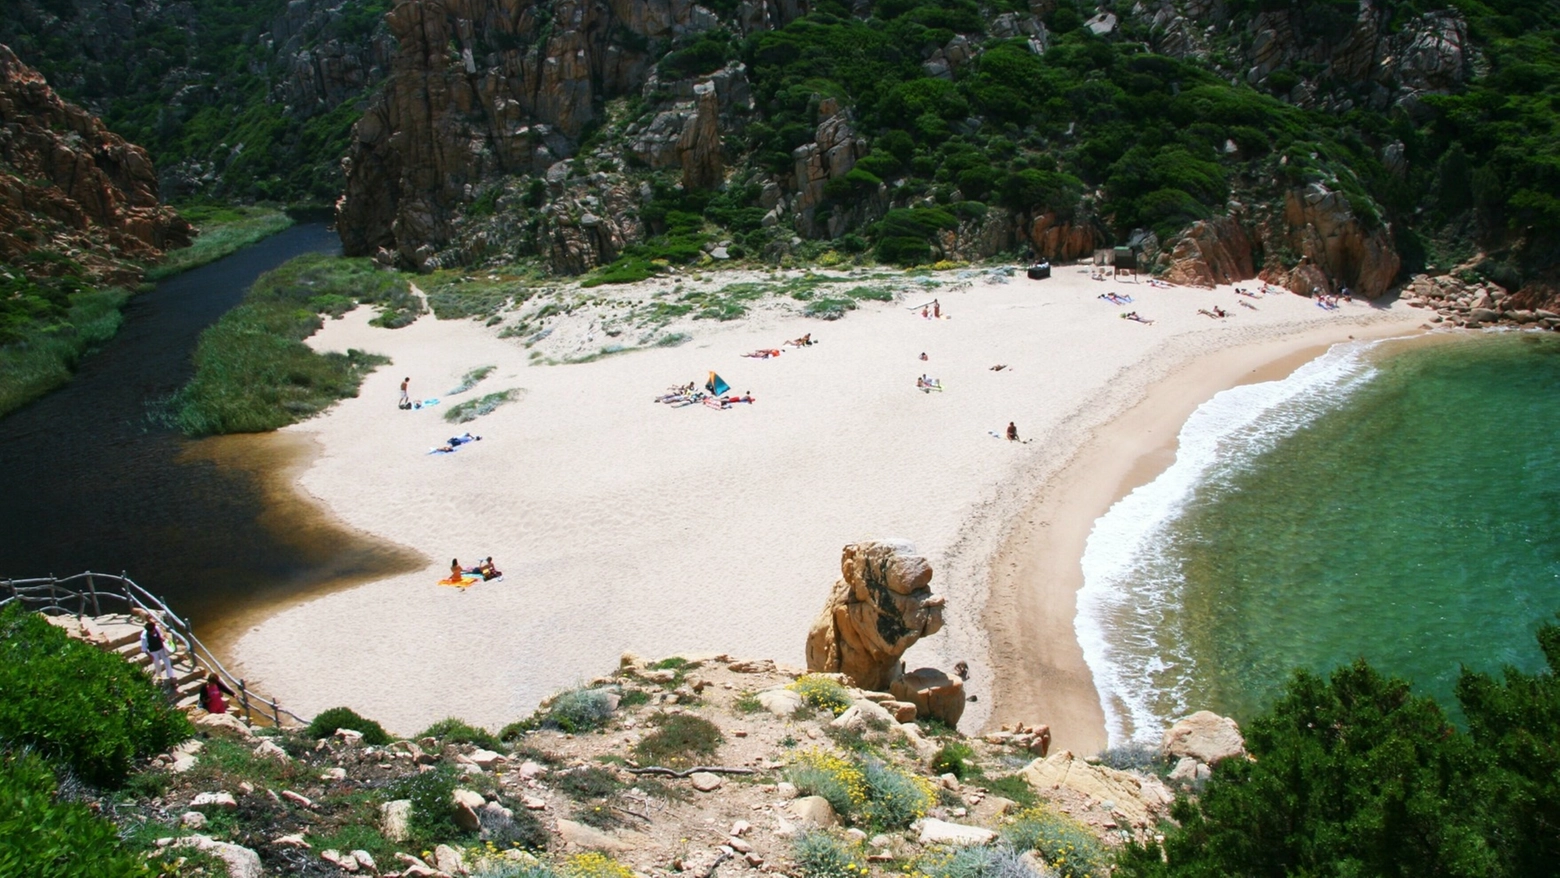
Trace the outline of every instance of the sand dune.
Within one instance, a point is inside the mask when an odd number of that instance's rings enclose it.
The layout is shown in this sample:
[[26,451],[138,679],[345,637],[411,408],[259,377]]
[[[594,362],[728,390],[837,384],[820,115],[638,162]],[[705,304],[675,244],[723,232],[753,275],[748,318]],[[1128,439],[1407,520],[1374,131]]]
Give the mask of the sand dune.
[[[931,561],[951,607],[948,629],[912,650],[912,664],[971,663],[973,703],[963,724],[969,731],[994,718],[1051,721],[1062,745],[1103,740],[1098,704],[1069,652],[1071,583],[1082,541],[1033,537],[1054,519],[1081,533],[1164,438],[1127,442],[1099,457],[1110,423],[1145,400],[1174,426],[1199,402],[1266,362],[1354,335],[1402,332],[1422,319],[1407,309],[1355,305],[1327,313],[1301,297],[1275,294],[1238,309],[1233,292],[1091,282],[1085,269],[1068,267],[1052,279],[938,292],[946,320],[924,320],[902,302],[871,303],[833,323],[801,317],[790,303],[771,304],[743,322],[691,322],[692,341],[571,365],[537,365],[524,345],[476,322],[423,320],[394,332],[370,327],[364,308],[330,324],[310,342],[320,349],[363,348],[394,359],[365,382],[361,396],[289,431],[317,439],[321,452],[298,483],[344,523],[422,552],[427,569],[308,600],[258,620],[232,649],[245,674],[303,713],[345,703],[405,734],[450,714],[495,728],[529,713],[541,697],[610,670],[623,650],[648,656],[713,650],[801,665],[805,632],[837,574],[841,545],[876,535],[909,538]],[[714,370],[758,401],[723,411],[652,404],[651,397]],[[441,418],[453,403],[501,389],[523,390],[521,399],[463,427]],[[506,577],[462,591],[436,585],[455,556],[465,564],[492,554]],[[808,332],[820,343],[764,362],[739,355]],[[441,405],[414,412],[396,409],[397,385],[409,375],[415,397],[441,397]],[[428,455],[429,449],[467,428],[484,438],[449,455]],[[475,390],[448,396],[465,371],[485,364],[498,367]],[[942,379],[943,393],[920,393],[914,381],[923,372]],[[1136,297],[1126,309],[1094,298],[1108,288]],[[563,336],[590,318],[578,314],[554,318]],[[1236,313],[1222,322],[1195,313],[1216,303]],[[1129,307],[1157,320],[1150,326],[1118,318]],[[1026,443],[993,438],[1012,420]]]

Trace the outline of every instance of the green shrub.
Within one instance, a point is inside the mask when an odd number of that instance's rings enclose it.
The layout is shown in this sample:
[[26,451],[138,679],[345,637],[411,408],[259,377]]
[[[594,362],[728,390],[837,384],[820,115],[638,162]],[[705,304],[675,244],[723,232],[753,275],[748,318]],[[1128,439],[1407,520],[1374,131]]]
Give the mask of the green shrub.
[[1060,878],[1103,878],[1111,872],[1111,858],[1097,837],[1086,827],[1071,818],[1041,806],[1021,812],[1001,830],[1001,840],[1020,851],[1036,851]]
[[571,733],[591,731],[604,726],[612,716],[610,693],[603,690],[582,688],[564,692],[556,697],[550,706],[543,722],[547,725]]
[[134,764],[166,750],[194,733],[186,716],[170,706],[159,687],[145,673],[118,656],[68,637],[63,630],[13,604],[0,611],[0,746],[12,748],[30,747],[50,763],[70,770],[76,776],[94,786],[115,787],[123,783]]
[[563,873],[544,863],[522,863],[501,858],[488,857],[481,860],[471,869],[470,878],[564,878]]
[[512,389],[487,394],[479,398],[466,401],[450,407],[443,415],[445,421],[456,424],[467,423],[492,412],[502,405],[513,401],[519,396],[519,391]]
[[636,758],[643,764],[682,768],[698,763],[701,759],[714,756],[724,738],[718,727],[707,719],[691,714],[675,714],[657,713],[648,722],[657,728],[640,740],[634,751]]
[[456,718],[451,717],[434,723],[416,736],[417,738],[432,737],[446,744],[473,744],[483,749],[494,750],[502,750],[502,745],[498,738],[483,728],[472,726]]
[[902,829],[924,816],[937,801],[937,790],[927,778],[905,772],[869,756],[859,764],[865,785],[867,799],[860,816],[875,829],[887,831]]
[[0,417],[67,382],[78,363],[88,352],[115,336],[122,320],[121,308],[130,297],[129,291],[118,289],[96,290],[86,286],[76,277],[29,279],[18,270],[0,265]]
[[612,770],[598,766],[583,766],[568,771],[555,773],[552,777],[553,786],[573,799],[585,801],[609,798],[621,790],[623,786]]
[[495,370],[497,366],[487,365],[469,370],[462,378],[459,384],[446,394],[453,396],[470,390],[487,377]]
[[1022,853],[1006,845],[964,846],[952,849],[943,848],[922,855],[914,861],[914,874],[928,878],[1040,878],[1051,873],[1036,873],[1033,868],[1022,860]]
[[804,311],[805,316],[831,321],[840,319],[848,312],[857,308],[857,302],[851,298],[835,298],[831,297],[814,300],[808,303]]
[[408,844],[412,849],[429,848],[438,843],[470,836],[455,823],[456,806],[452,798],[453,790],[458,786],[459,777],[452,766],[440,763],[431,770],[403,777],[392,783],[389,788],[393,799],[409,799],[412,805],[408,828]]
[[115,825],[95,815],[85,804],[57,799],[57,782],[48,765],[35,754],[0,751],[0,875],[58,878],[129,878],[156,874],[143,857],[122,847]]
[[332,735],[339,729],[347,729],[362,732],[364,743],[375,746],[382,746],[389,743],[391,738],[379,723],[361,716],[348,707],[335,707],[322,712],[313,718],[306,730],[307,734],[316,739],[326,738]]
[[797,693],[805,703],[817,709],[829,711],[836,716],[842,713],[852,705],[852,700],[847,689],[830,677],[814,674],[804,675],[786,687]]
[[969,745],[960,741],[950,741],[943,746],[934,757],[931,770],[938,774],[950,773],[961,779],[978,775],[980,771],[979,766],[974,762],[975,752]]
[[802,795],[819,796],[827,800],[842,819],[847,819],[865,806],[867,799],[866,782],[860,767],[851,761],[820,750],[810,749],[798,754],[794,761],[785,770],[786,777]]
[[1031,785],[1022,774],[1013,774],[985,781],[985,786],[992,794],[1006,798],[1025,808],[1035,806],[1039,801]]
[[793,847],[793,859],[803,878],[860,878],[867,873],[866,862],[861,850],[860,845],[823,830],[807,829],[798,834]]

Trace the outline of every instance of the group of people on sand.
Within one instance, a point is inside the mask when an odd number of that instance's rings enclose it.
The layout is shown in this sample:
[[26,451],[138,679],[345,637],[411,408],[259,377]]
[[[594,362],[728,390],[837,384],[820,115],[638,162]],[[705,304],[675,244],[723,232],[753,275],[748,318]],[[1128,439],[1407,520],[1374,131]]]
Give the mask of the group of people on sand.
[[1198,313],[1215,319],[1224,319],[1233,315],[1229,312],[1216,305],[1210,309],[1198,309]]
[[1352,295],[1347,287],[1342,287],[1338,295],[1324,293],[1319,289],[1313,289],[1313,298],[1318,306],[1326,310],[1338,310],[1341,301],[1346,302],[1352,302]]
[[462,566],[457,559],[452,559],[450,576],[448,581],[452,583],[463,582],[467,576],[480,576],[483,581],[495,580],[503,575],[494,565],[493,558],[489,556],[475,566],[467,568]]
[[939,299],[935,299],[930,303],[922,306],[920,310],[920,316],[924,319],[942,319],[942,313]]

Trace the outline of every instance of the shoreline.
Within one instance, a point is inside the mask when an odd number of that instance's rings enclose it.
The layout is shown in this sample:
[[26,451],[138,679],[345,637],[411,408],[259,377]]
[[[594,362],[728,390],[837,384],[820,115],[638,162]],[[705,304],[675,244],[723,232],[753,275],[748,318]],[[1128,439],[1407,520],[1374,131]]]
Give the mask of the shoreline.
[[[786,299],[763,302],[745,320],[661,326],[698,334],[689,342],[571,365],[543,365],[547,344],[596,345],[625,302],[608,297],[552,318],[539,350],[474,321],[423,319],[397,331],[370,327],[368,308],[331,322],[308,343],[319,349],[357,348],[390,354],[396,363],[369,376],[359,397],[283,432],[311,436],[321,450],[293,484],[345,527],[424,555],[421,569],[268,607],[231,645],[234,662],[285,702],[307,712],[343,704],[407,733],[450,714],[496,728],[530,712],[540,698],[604,673],[625,650],[651,656],[708,650],[800,664],[806,631],[838,573],[839,550],[846,543],[874,537],[911,537],[934,567],[933,589],[949,598],[945,629],[907,654],[910,666],[971,664],[966,729],[985,727],[993,707],[1058,727],[1057,717],[1015,707],[1011,691],[993,692],[993,683],[1024,675],[995,611],[1008,597],[992,571],[1011,561],[1004,549],[1064,461],[1075,460],[1104,413],[1127,410],[1172,369],[1231,348],[1271,351],[1275,340],[1310,332],[1339,340],[1373,322],[1400,334],[1423,316],[1392,307],[1326,312],[1291,294],[1270,296],[1232,321],[1209,321],[1196,307],[1236,299],[1229,286],[1211,290],[1092,282],[1084,266],[1066,266],[1051,279],[972,288],[906,288],[893,303],[868,304],[838,323],[806,318]],[[411,374],[416,397],[451,386],[468,370],[485,364],[497,369],[472,395],[513,387],[519,399],[478,421],[457,427],[437,417],[450,405],[408,414],[392,407],[401,377]],[[668,409],[647,402],[662,387],[714,368],[760,401],[725,412]],[[466,591],[436,587],[449,554],[463,560],[492,554],[507,577]],[[768,362],[737,359],[737,353],[815,332],[821,344]],[[1135,325],[1095,298],[1105,288],[1130,292],[1157,326]],[[468,428],[488,439],[453,455],[427,455],[428,447]],[[946,320],[923,320],[903,304],[941,295]],[[921,394],[912,389],[917,371],[943,378],[950,392]],[[650,300],[670,293],[654,282],[607,295]],[[1025,444],[991,440],[1009,419],[1019,422]],[[691,286],[744,280],[732,273],[690,278]]]
[[1171,365],[1124,408],[1093,426],[1071,457],[1046,479],[1004,538],[991,566],[990,594],[985,609],[985,623],[991,635],[993,660],[1011,668],[1006,684],[996,689],[989,724],[1045,722],[1051,726],[1054,748],[1094,754],[1107,746],[1105,718],[1096,686],[1076,634],[1077,594],[1084,581],[1080,564],[1093,525],[1114,504],[1140,486],[1151,483],[1175,461],[1180,430],[1197,409],[1220,392],[1239,386],[1281,380],[1339,343],[1425,335],[1408,323],[1354,323],[1317,327],[1184,359]]

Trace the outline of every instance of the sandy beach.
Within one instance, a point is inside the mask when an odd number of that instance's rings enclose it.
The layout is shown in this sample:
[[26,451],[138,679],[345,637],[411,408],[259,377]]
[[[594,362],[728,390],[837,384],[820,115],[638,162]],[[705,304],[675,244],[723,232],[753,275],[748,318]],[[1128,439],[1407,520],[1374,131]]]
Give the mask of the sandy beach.
[[[425,556],[424,569],[303,600],[252,622],[230,649],[248,679],[304,714],[344,703],[406,735],[450,714],[494,729],[530,713],[542,697],[610,671],[624,650],[652,657],[707,650],[801,665],[805,633],[837,575],[841,546],[871,536],[909,538],[934,566],[933,588],[948,597],[948,625],[909,654],[911,667],[969,661],[976,698],[961,725],[967,732],[1008,720],[1050,723],[1058,745],[1090,752],[1104,743],[1103,717],[1071,626],[1079,557],[1091,524],[1115,499],[1168,464],[1178,428],[1195,407],[1222,388],[1284,374],[1334,342],[1409,332],[1424,319],[1409,308],[1354,304],[1326,312],[1304,297],[1275,293],[1242,306],[1230,287],[1208,290],[1091,281],[1082,267],[1060,267],[1053,279],[916,292],[890,303],[869,302],[836,323],[805,318],[798,302],[772,302],[737,322],[691,321],[679,326],[692,340],[568,365],[545,365],[547,345],[570,337],[594,343],[609,301],[548,318],[555,334],[534,349],[476,321],[423,319],[398,331],[370,327],[367,308],[330,323],[309,342],[321,350],[366,349],[394,360],[368,378],[359,397],[284,432],[313,440],[319,451],[296,483],[342,523]],[[670,385],[703,380],[711,369],[757,400],[725,410],[652,404]],[[506,576],[465,590],[438,586],[453,557],[468,565],[490,554]],[[441,417],[459,401],[511,388],[518,400],[464,426]],[[763,361],[740,356],[810,332],[819,344]],[[397,410],[398,384],[409,375],[413,397],[441,402],[414,412]],[[467,429],[484,437],[450,455],[427,452]],[[475,389],[451,396],[465,372],[495,367]],[[945,319],[925,319],[907,306],[939,297]],[[922,393],[914,385],[923,372],[942,381],[942,392]],[[1135,297],[1124,307],[1095,298],[1108,289]],[[1215,321],[1196,312],[1216,304],[1234,315]],[[1156,320],[1150,326],[1119,318],[1127,309]],[[656,294],[649,289],[605,291],[611,298]],[[1012,420],[1025,442],[998,438]]]

